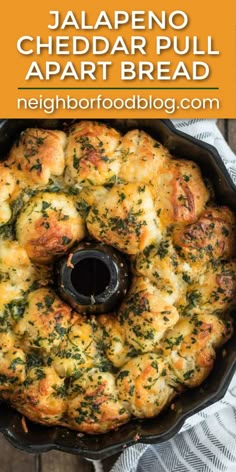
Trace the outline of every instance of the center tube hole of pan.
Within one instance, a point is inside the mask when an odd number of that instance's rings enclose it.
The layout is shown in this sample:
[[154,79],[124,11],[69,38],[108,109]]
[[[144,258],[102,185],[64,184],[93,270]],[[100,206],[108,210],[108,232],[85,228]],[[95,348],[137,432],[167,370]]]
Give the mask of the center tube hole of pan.
[[74,267],[71,273],[71,281],[74,288],[78,293],[84,296],[95,296],[100,294],[104,292],[109,285],[111,277],[109,268],[107,267],[106,263],[94,257],[90,258],[85,258],[79,261]]

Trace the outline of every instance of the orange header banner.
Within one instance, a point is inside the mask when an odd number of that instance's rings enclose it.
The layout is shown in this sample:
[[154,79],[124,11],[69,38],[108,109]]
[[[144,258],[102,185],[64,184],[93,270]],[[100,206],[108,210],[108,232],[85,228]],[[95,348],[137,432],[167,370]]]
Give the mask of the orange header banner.
[[212,118],[236,118],[236,93],[235,89],[236,67],[236,35],[235,0],[227,0],[221,7],[213,0],[159,0],[112,0],[70,0],[66,3],[62,0],[42,0],[36,3],[31,0],[21,0],[21,2],[4,2],[1,6],[1,59],[2,63],[1,84],[1,118],[106,118]]

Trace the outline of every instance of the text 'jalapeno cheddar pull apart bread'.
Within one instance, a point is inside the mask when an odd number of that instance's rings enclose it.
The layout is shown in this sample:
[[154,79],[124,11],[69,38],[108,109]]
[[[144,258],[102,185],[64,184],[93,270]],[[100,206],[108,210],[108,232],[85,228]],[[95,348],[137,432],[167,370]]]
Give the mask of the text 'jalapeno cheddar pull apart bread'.
[[[198,387],[212,370],[218,349],[233,335],[233,325],[230,313],[236,302],[235,217],[229,208],[217,205],[196,163],[172,156],[165,147],[142,130],[132,130],[124,135],[104,123],[82,121],[72,125],[68,132],[33,128],[25,130],[15,142],[0,168],[0,396],[30,420],[47,425],[62,425],[89,434],[105,433],[129,421],[132,417],[145,418],[156,416],[186,389]],[[54,265],[63,258],[67,258],[67,267],[73,269],[73,251],[80,241],[93,241],[123,253],[129,267],[129,286],[120,303],[109,313],[94,314],[79,312],[61,296],[57,286]]]

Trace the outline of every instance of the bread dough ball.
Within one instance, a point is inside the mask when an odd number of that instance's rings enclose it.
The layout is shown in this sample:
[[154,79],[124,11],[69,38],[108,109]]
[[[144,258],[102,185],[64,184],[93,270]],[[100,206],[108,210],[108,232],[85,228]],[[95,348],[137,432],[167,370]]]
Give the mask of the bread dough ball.
[[153,351],[158,347],[160,341],[168,329],[175,325],[179,318],[178,312],[168,299],[165,300],[165,293],[160,292],[149,280],[140,277],[134,279],[130,290],[119,311],[119,321],[124,330],[127,343],[132,347],[134,351],[143,353]]
[[118,176],[120,164],[120,158],[117,149],[121,139],[121,135],[114,129],[105,124],[92,121],[82,121],[72,126],[70,130],[66,152],[66,169],[65,178],[68,185],[75,183],[79,184],[83,186],[93,185],[97,186],[106,184],[114,184]]
[[178,300],[182,287],[178,275],[177,270],[179,263],[179,259],[173,246],[171,238],[167,238],[160,241],[160,243],[146,247],[144,251],[139,253],[132,261],[132,267],[134,274],[148,278],[157,288],[163,296],[164,292],[171,302],[174,303]]
[[96,205],[100,199],[105,198],[106,195],[108,191],[108,189],[103,186],[89,186],[87,187],[83,187],[82,189],[76,198],[76,206],[80,214],[83,218],[86,218],[88,214],[91,207]]
[[26,377],[26,381],[20,387],[16,388],[11,397],[11,403],[19,411],[33,421],[48,425],[53,424],[61,424],[63,415],[66,411],[67,403],[65,399],[66,393],[64,382],[64,380],[59,378],[55,371],[52,367],[38,367],[30,369]]
[[169,153],[166,148],[142,130],[132,130],[123,136],[119,150],[121,154],[121,165],[119,175],[119,179],[123,182],[137,182],[155,185],[158,173],[160,169],[166,162],[166,157],[169,157]]
[[196,221],[201,212],[203,211],[209,198],[209,193],[203,181],[199,167],[194,162],[182,160],[169,159],[159,171],[154,182],[156,194],[155,202],[156,210],[164,226],[179,223],[187,224]]
[[66,134],[61,131],[40,129],[38,128],[29,128],[21,133],[19,140],[15,143],[10,152],[9,157],[9,163],[15,166],[16,170],[20,172],[20,178],[24,180],[30,187],[32,184],[47,185],[51,176],[59,176],[63,174],[65,165],[65,161],[64,152],[66,144]]
[[[14,324],[22,315],[26,302],[26,296],[31,287],[34,283],[41,284],[41,274],[33,267],[25,250],[21,247],[19,245],[17,241],[1,241],[0,244],[0,332],[5,332],[10,330]],[[43,283],[47,283],[47,277],[45,277]]]
[[169,372],[168,367],[163,359],[155,353],[146,353],[128,361],[120,371],[117,377],[117,385],[119,392],[119,397],[130,409],[133,415],[140,418],[156,416],[164,407],[168,405],[176,393],[173,388],[169,385]]
[[14,330],[17,335],[23,337],[22,343],[27,350],[32,349],[41,349],[49,354],[51,350],[59,346],[67,333],[69,328],[70,320],[71,308],[66,304],[51,290],[47,288],[39,289],[29,294],[25,311],[22,317],[16,325]]
[[16,387],[16,385],[23,383],[25,379],[25,372],[26,358],[25,354],[23,350],[15,346],[15,339],[13,333],[9,332],[0,333],[0,377],[1,380],[0,385],[0,390],[6,399],[10,394]]
[[194,314],[214,313],[218,314],[223,313],[235,306],[236,302],[236,262],[226,262],[220,261],[214,268],[210,267],[202,274],[198,278],[195,283],[188,287],[185,304],[181,308],[185,314]]
[[160,230],[158,226],[158,219],[155,213],[151,192],[148,186],[131,183],[131,184],[114,186],[111,190],[92,207],[86,220],[89,233],[96,239],[106,244],[109,244],[128,254],[135,254],[160,238]]
[[68,403],[68,415],[70,422],[70,426],[77,428],[81,431],[89,434],[104,433],[110,430],[114,430],[123,423],[127,422],[130,416],[129,412],[122,401],[119,399],[114,377],[111,373],[105,372],[95,369],[91,369],[72,384],[71,390],[72,390],[71,398]]
[[91,368],[98,364],[99,358],[99,353],[98,344],[96,338],[98,328],[95,317],[88,317],[77,314],[73,314],[69,324],[69,329],[67,334],[62,341],[57,352],[55,354],[53,362],[53,366],[60,377],[68,377],[79,374],[81,370]]
[[98,322],[102,329],[102,341],[105,351],[106,355],[109,360],[114,366],[118,368],[122,366],[126,362],[128,357],[129,347],[126,341],[126,336],[123,324],[122,325],[120,321],[117,317],[117,314],[107,314],[98,316]]
[[4,225],[11,219],[12,213],[10,205],[10,200],[15,188],[16,183],[14,175],[12,171],[6,163],[2,163],[4,164],[0,164],[0,225]]
[[84,222],[77,210],[73,197],[59,193],[42,192],[33,197],[23,209],[17,219],[16,228],[17,238],[19,242],[25,249],[31,260],[41,263],[50,263],[55,257],[64,255],[74,243],[80,241],[85,235],[85,227]]
[[204,315],[182,318],[167,334],[163,344],[165,348],[165,356],[168,361],[169,365],[173,372],[172,379],[176,384],[176,388],[182,388],[182,385],[192,388],[200,385],[209,374],[213,366],[215,357],[215,349],[220,347],[229,339],[232,334],[232,322],[230,318],[225,319],[221,319],[215,315]]
[[233,256],[235,252],[235,216],[229,208],[225,207],[212,208],[210,207],[204,211],[196,222],[183,228],[175,228],[173,235],[173,241],[176,249],[180,256],[192,265],[198,264],[200,266],[206,265],[210,260],[213,264],[215,260],[222,258],[227,259]]

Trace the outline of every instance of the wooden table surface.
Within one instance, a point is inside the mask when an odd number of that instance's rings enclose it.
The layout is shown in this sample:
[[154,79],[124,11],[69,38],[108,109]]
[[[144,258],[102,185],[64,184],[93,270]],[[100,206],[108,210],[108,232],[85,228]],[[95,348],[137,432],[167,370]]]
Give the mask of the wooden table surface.
[[[35,454],[28,454],[13,448],[1,434],[0,437],[0,472],[93,472],[94,468],[91,462],[85,460],[80,457],[56,451],[52,451],[47,453],[34,455]],[[236,120],[218,120],[218,126],[233,150],[236,154]],[[112,466],[119,455],[116,455],[103,461],[103,466],[104,472],[110,471]]]

